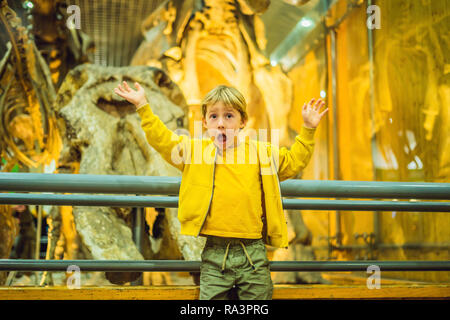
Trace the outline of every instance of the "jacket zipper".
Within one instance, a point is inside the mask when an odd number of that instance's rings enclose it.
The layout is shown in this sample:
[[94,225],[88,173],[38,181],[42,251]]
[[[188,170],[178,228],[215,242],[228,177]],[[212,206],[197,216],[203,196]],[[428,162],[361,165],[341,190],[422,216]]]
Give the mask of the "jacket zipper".
[[217,147],[215,150],[215,155],[213,167],[212,182],[212,189],[209,203],[208,208],[204,216],[203,221],[201,225],[197,234],[197,238],[198,237],[203,227],[207,217],[208,213],[209,212],[213,196],[214,190],[215,171],[216,160],[217,156]]
[[[275,167],[274,156],[272,152],[271,156],[272,155],[273,164],[277,178],[277,181],[279,189],[278,188],[279,192],[279,196],[281,205],[282,212],[283,211],[283,215],[284,215],[284,211],[283,210],[284,210],[282,202],[281,186],[280,184],[278,172],[277,168]],[[286,223],[287,225],[287,220]],[[289,247],[284,247],[287,248]]]
[[281,187],[280,184],[278,172],[276,167],[275,166],[275,162],[273,152],[271,155],[272,157],[273,169],[277,178],[278,188],[279,186],[278,192],[279,190],[279,195],[281,203],[282,203]]

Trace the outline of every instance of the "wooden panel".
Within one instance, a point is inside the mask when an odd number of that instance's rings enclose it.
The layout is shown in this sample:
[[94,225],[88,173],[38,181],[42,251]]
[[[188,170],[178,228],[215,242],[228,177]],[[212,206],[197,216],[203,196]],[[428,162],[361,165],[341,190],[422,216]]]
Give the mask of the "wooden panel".
[[[0,300],[193,300],[199,297],[199,286],[150,286],[148,287],[86,287],[79,289],[68,289],[64,287],[0,287]],[[440,285],[381,285],[381,289],[369,289],[364,285],[275,285],[273,299],[419,299],[450,299],[450,284]]]
[[83,287],[79,289],[68,289],[65,287],[48,287],[44,288],[40,287],[0,287],[0,300],[191,300],[198,299],[199,291],[197,286],[163,286],[133,287]]
[[281,285],[274,291],[273,299],[418,299],[450,299],[450,285],[414,285],[410,286],[398,285],[381,286],[381,289],[368,289],[366,285],[360,286],[317,285],[307,286]]

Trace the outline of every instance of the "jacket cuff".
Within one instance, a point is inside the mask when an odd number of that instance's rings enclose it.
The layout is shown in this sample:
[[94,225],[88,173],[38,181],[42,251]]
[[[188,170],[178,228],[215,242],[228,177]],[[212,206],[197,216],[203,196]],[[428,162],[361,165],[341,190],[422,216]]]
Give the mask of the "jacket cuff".
[[302,126],[301,130],[299,134],[299,135],[302,140],[307,141],[314,141],[314,135],[316,131],[316,128],[308,128],[303,125]]
[[141,106],[136,109],[137,112],[141,118],[143,118],[145,114],[149,112],[152,113],[152,111],[148,103],[146,104]]

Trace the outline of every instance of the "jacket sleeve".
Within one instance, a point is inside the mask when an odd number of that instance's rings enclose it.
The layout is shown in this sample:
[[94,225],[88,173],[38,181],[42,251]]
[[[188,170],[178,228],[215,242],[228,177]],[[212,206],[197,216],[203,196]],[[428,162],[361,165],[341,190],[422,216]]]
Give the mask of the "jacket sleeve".
[[184,135],[178,135],[166,127],[166,126],[153,112],[148,104],[138,108],[137,112],[141,118],[141,126],[145,134],[148,143],[169,163],[183,172],[185,162],[184,157],[186,154],[186,150],[189,150],[190,138]]
[[296,136],[294,144],[289,149],[285,147],[278,148],[275,146],[271,145],[275,163],[278,171],[279,179],[281,181],[295,177],[298,173],[306,167],[310,160],[313,152],[315,143],[314,140],[314,134],[317,129],[302,126],[300,133]]

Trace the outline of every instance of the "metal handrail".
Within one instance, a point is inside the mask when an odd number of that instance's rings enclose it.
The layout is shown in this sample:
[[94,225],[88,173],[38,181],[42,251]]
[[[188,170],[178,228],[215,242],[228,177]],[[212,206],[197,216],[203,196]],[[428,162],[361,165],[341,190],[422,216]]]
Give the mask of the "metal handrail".
[[[122,207],[155,207],[174,208],[178,207],[178,197],[142,196],[95,195],[71,195],[49,194],[9,193],[0,193],[0,204],[50,205],[54,205],[95,206]],[[380,211],[405,211],[428,212],[450,212],[450,202],[414,201],[415,202],[401,201],[369,201],[347,200],[319,200],[283,199],[282,204],[284,209],[289,210],[346,210],[369,211],[379,210]]]
[[[129,272],[154,272],[159,271],[178,272],[182,271],[189,272],[200,272],[201,261],[165,260],[60,260],[36,260],[14,259],[0,259],[0,271],[67,271],[69,267],[75,265],[82,271]],[[376,266],[382,271],[450,271],[450,261],[392,261],[367,260],[363,261],[270,261],[270,270],[274,272],[313,271],[367,271],[370,266]]]
[[[67,174],[10,173],[0,173],[0,191],[84,193],[133,194],[178,195],[181,181],[181,177],[143,176],[109,175]],[[355,181],[325,180],[308,180],[290,179],[280,183],[282,196],[293,197],[365,198],[406,199],[421,199],[450,200],[450,183],[408,182]]]
[[[182,180],[178,177],[168,177],[60,174],[0,173],[0,196],[0,204],[39,204],[97,206],[142,207],[178,207],[178,191]],[[322,180],[318,181],[302,180],[288,180],[281,183],[282,196],[307,197],[364,198],[450,200],[450,183],[392,182],[364,181],[338,181]],[[76,265],[83,271],[184,271],[199,272],[200,261],[154,260],[131,261],[85,260],[36,260],[0,259],[0,271],[16,270],[23,271],[66,271],[70,265]],[[271,271],[366,271],[369,266],[374,265],[385,271],[450,271],[450,261],[366,261],[270,261]],[[283,207],[287,209],[344,210],[425,211],[450,211],[450,202],[410,201],[368,201],[283,199]],[[118,195],[40,194],[8,193],[12,191],[17,192],[103,193],[116,194],[129,194],[124,196]],[[167,197],[157,196],[136,196],[136,194],[171,195]]]

